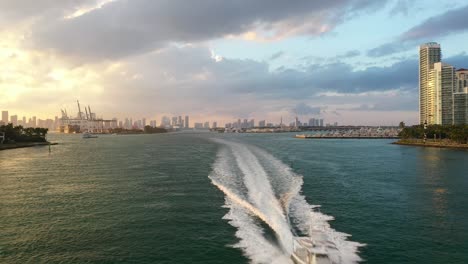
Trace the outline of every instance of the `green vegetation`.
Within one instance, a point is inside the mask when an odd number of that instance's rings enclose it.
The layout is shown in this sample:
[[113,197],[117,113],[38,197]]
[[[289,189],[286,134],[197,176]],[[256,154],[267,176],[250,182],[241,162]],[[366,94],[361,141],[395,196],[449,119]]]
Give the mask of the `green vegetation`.
[[123,134],[147,134],[164,133],[168,132],[166,129],[162,128],[154,128],[150,126],[145,126],[144,130],[138,129],[128,129],[118,128],[112,129],[111,128],[110,133]]
[[455,125],[451,126],[433,125],[428,125],[426,130],[424,130],[424,125],[415,125],[417,126],[406,127],[399,133],[399,137],[404,140],[407,139],[424,139],[424,133],[426,133],[426,139],[446,140],[451,141],[455,143],[462,144],[468,144],[468,125]]
[[21,126],[12,127],[14,126],[10,123],[11,124],[0,126],[0,133],[3,132],[5,133],[5,139],[4,143],[8,144],[9,143],[23,143],[42,142],[46,142],[46,135],[49,129],[45,128],[24,128]]
[[166,133],[167,131],[166,129],[162,128],[147,126],[144,127],[144,132],[148,134],[159,133]]

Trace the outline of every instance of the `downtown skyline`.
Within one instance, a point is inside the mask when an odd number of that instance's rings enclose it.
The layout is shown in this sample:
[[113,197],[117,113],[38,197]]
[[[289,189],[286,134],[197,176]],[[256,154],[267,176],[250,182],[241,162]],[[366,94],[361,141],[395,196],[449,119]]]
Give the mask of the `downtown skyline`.
[[462,22],[468,11],[468,7],[464,1],[441,3],[437,1],[327,1],[297,1],[293,4],[280,1],[260,1],[239,3],[202,1],[196,5],[179,1],[89,1],[78,4],[67,2],[59,3],[18,1],[8,4],[0,2],[0,108],[26,116],[51,117],[59,115],[61,108],[74,109],[73,101],[77,99],[88,102],[107,118],[144,117],[148,120],[159,120],[163,116],[171,117],[189,113],[192,123],[216,122],[221,125],[243,118],[278,123],[281,117],[289,121],[298,116],[304,120],[313,117],[349,125],[396,125],[401,121],[410,124],[418,124],[418,48],[421,43],[434,40],[444,46],[443,60],[457,68],[466,67],[468,59],[467,50],[462,43],[468,40],[467,25]]

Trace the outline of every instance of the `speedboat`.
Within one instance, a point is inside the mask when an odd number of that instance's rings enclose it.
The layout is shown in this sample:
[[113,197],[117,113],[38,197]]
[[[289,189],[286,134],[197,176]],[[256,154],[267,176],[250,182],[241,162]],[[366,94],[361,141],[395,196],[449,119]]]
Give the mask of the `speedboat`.
[[[293,242],[293,251],[291,258],[295,264],[337,264],[342,263],[338,248],[334,242],[330,238],[326,233],[322,225],[319,224],[315,225],[310,225],[309,236],[298,236],[294,237]],[[318,205],[314,209],[315,212],[320,212]]]
[[294,237],[294,243],[293,252],[291,256],[294,263],[299,264],[334,264],[334,262],[330,259],[328,249],[331,245],[324,244],[318,243],[311,238],[307,237]]
[[88,132],[84,132],[82,135],[83,140],[84,139],[93,138],[98,138],[98,136],[90,133]]

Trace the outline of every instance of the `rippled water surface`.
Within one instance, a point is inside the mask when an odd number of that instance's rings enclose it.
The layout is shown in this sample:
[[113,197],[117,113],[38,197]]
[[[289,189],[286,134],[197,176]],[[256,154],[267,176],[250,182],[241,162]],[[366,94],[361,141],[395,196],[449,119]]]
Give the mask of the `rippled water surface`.
[[[297,197],[288,201],[295,211],[289,224],[297,233],[303,218],[300,213],[309,210],[303,206],[321,205],[321,212],[336,219],[329,223],[331,232],[351,234],[348,240],[336,240],[352,252],[358,248],[360,258],[369,263],[468,263],[468,151],[397,146],[386,140],[296,140],[290,134],[252,135],[227,135],[203,133],[191,134],[108,136],[85,140],[76,135],[50,135],[51,140],[59,142],[50,153],[43,147],[0,151],[0,263],[244,263],[265,261],[265,256],[278,256],[279,263],[290,261],[280,257],[288,247],[288,235],[281,215],[268,210],[271,205],[254,193],[265,194],[284,205],[284,194],[293,193],[294,182],[299,181]],[[234,194],[253,205],[284,231],[283,240],[275,238],[270,229],[259,217],[228,196]],[[343,262],[351,262],[354,258],[342,257]],[[215,183],[221,184],[228,189],[223,191]],[[357,243],[367,245],[354,248]]]

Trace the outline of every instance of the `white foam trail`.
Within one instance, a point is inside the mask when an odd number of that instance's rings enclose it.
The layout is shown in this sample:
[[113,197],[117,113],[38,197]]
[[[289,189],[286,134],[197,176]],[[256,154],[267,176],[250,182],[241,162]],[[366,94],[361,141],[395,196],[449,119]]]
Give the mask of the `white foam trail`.
[[[231,210],[223,217],[233,226],[237,228],[236,235],[240,240],[234,247],[242,249],[247,257],[254,263],[276,263],[280,264],[287,263],[292,263],[289,255],[284,253],[282,249],[273,244],[264,237],[263,229],[259,226],[251,215],[255,215],[270,226],[274,230],[273,224],[270,223],[268,217],[247,201],[239,191],[241,188],[239,183],[236,179],[236,171],[232,164],[235,159],[228,150],[224,148],[218,153],[218,157],[214,165],[213,171],[209,177],[214,185],[218,187],[226,196],[226,206]],[[219,182],[238,188],[232,190]]]
[[288,264],[292,262],[288,256],[284,254],[284,252],[275,245],[270,242],[264,237],[262,228],[255,223],[255,219],[250,216],[247,212],[233,203],[227,197],[226,204],[231,210],[222,218],[229,221],[232,226],[237,228],[236,235],[241,240],[233,247],[242,249],[247,257],[249,257],[252,263],[267,263]]
[[[301,193],[301,189],[303,182],[302,176],[295,174],[290,167],[268,153],[258,148],[252,147],[253,151],[260,160],[267,164],[263,167],[269,167],[272,178],[280,180],[280,184],[284,187],[289,186],[289,190],[285,193],[280,195],[291,199],[289,201],[285,201],[290,217],[296,225],[303,233],[314,236],[320,236],[324,238],[335,245],[338,250],[329,256],[335,263],[356,263],[362,260],[358,255],[359,249],[363,244],[347,240],[350,235],[335,230],[330,226],[329,221],[334,220],[334,218],[319,212],[314,211],[315,206],[308,204],[305,198]],[[310,234],[311,228],[314,230],[314,234]],[[290,184],[286,184],[289,180]]]
[[268,175],[260,164],[256,157],[246,146],[242,144],[219,140],[222,143],[229,146],[236,160],[238,166],[243,175],[245,185],[248,191],[248,195],[249,199],[255,207],[268,217],[270,225],[279,237],[279,241],[287,253],[291,254],[292,252],[293,236],[280,203],[276,197],[271,186]]
[[[293,226],[298,229],[304,234],[308,234],[318,240],[324,240],[337,248],[329,248],[331,260],[335,263],[355,263],[361,260],[357,254],[359,248],[361,244],[347,240],[349,235],[337,231],[331,228],[328,221],[333,220],[333,217],[314,211],[314,206],[308,204],[301,192],[303,181],[301,176],[294,173],[291,168],[268,153],[258,148],[215,138],[215,141],[225,146],[219,152],[210,177],[214,185],[226,194],[226,206],[231,209],[225,217],[229,223],[238,229],[235,235],[241,239],[235,246],[243,249],[244,253],[255,263],[291,263],[290,257],[292,249],[292,232]],[[276,233],[281,244],[281,249],[274,245],[264,237],[262,228],[258,226],[250,215],[254,215],[266,223]]]
[[212,178],[212,183],[216,186],[223,192],[224,192],[227,197],[228,198],[233,202],[242,207],[248,210],[249,212],[258,217],[267,224],[274,230],[276,227],[271,223],[269,218],[263,213],[251,204],[238,196],[233,192],[224,186],[218,183],[214,180]]

